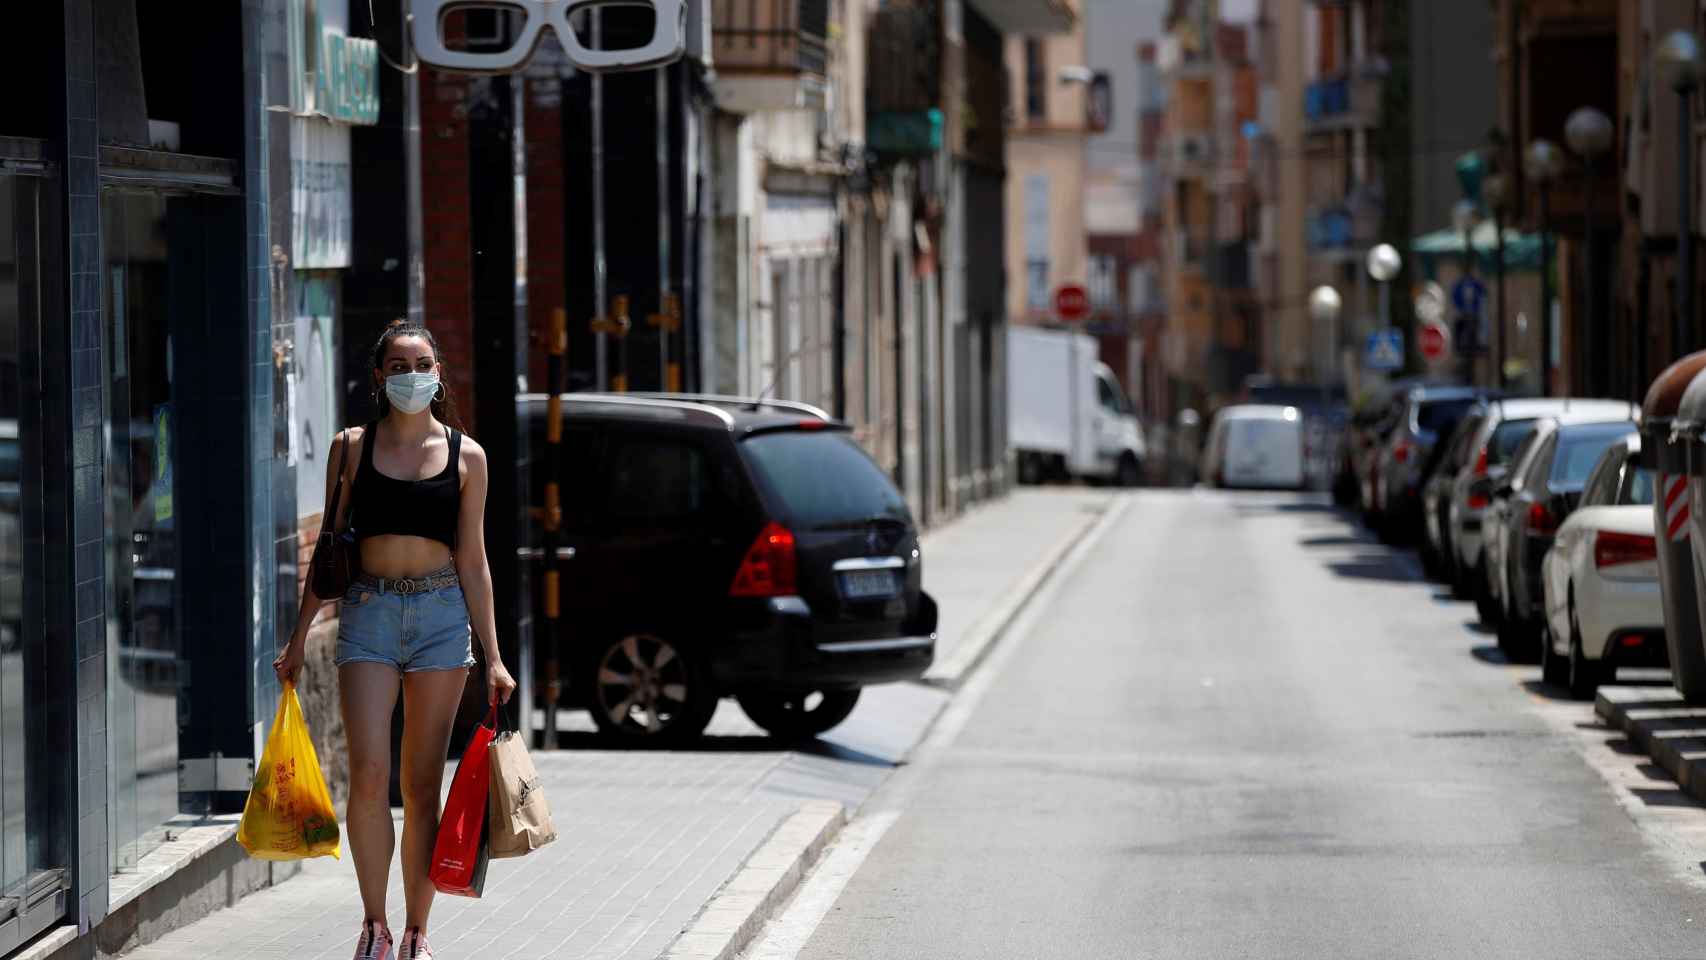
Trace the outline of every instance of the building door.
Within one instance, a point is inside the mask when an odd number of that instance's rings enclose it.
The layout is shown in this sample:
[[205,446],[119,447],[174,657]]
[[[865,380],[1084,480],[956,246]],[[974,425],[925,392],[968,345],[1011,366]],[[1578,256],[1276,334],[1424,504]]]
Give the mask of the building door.
[[72,854],[70,820],[76,794],[69,774],[70,734],[75,694],[68,658],[48,644],[45,632],[43,430],[42,378],[43,297],[54,278],[56,218],[42,209],[54,202],[54,180],[46,163],[10,158],[0,148],[0,956],[8,953],[66,915]]

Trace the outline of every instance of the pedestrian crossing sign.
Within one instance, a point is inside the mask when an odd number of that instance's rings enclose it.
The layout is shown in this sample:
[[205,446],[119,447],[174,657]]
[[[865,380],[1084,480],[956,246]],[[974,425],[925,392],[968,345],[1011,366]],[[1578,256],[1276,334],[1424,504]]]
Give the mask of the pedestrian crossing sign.
[[1389,371],[1401,369],[1404,365],[1404,343],[1402,333],[1398,328],[1391,327],[1369,334],[1365,346],[1364,365],[1368,370]]

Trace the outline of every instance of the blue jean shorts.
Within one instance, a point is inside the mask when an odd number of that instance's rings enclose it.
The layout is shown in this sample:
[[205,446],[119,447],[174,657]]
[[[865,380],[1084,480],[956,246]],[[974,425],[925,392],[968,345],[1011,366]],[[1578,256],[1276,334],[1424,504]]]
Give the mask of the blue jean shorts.
[[375,585],[354,583],[340,602],[340,626],[333,659],[337,666],[354,662],[384,663],[403,673],[466,668],[473,665],[470,620],[462,588],[457,582],[428,592],[405,594],[380,590]]

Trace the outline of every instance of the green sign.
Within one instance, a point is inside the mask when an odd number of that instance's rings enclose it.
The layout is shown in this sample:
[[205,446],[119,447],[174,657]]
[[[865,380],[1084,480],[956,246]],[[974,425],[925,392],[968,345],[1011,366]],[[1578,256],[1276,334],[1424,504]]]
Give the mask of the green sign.
[[336,122],[357,125],[376,125],[380,112],[379,71],[380,61],[378,45],[372,40],[348,36],[339,24],[348,18],[344,2],[336,2],[332,25],[327,24],[327,7],[335,5],[333,0],[321,0],[312,4],[304,0],[290,0],[291,109],[298,115],[317,115]]

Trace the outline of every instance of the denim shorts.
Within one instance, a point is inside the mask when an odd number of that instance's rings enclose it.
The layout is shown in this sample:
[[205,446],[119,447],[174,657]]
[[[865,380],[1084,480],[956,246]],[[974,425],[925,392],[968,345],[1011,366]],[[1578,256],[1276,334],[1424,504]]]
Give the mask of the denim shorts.
[[462,588],[456,582],[429,592],[410,594],[380,592],[376,586],[354,583],[341,600],[339,632],[334,654],[335,665],[356,662],[384,663],[401,672],[462,669],[473,665],[470,622]]

